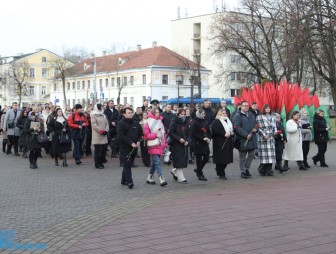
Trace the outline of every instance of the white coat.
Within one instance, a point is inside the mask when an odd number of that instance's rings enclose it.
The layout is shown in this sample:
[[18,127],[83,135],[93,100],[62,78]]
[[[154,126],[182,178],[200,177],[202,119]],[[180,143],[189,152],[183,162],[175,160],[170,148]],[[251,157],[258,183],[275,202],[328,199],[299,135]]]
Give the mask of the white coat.
[[303,161],[302,140],[301,128],[298,128],[298,126],[295,122],[294,120],[289,120],[286,125],[287,137],[287,143],[285,144],[285,148],[284,152],[283,157],[284,160],[295,161]]

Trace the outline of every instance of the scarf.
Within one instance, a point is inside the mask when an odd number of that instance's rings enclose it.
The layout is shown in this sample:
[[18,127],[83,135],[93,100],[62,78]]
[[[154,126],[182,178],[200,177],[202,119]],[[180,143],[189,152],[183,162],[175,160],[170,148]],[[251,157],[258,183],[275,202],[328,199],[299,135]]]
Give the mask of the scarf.
[[62,124],[63,125],[64,125],[65,119],[63,116],[58,117],[60,116],[58,116],[56,120],[58,122]]
[[219,119],[222,124],[224,128],[226,133],[228,133],[229,131],[230,135],[233,130],[233,127],[231,122],[228,117],[225,121],[223,118],[221,118]]
[[148,118],[148,120],[147,122],[151,133],[161,133],[161,137],[162,136],[159,140],[160,144],[164,144],[164,137],[165,131],[164,126],[161,120],[161,119]]

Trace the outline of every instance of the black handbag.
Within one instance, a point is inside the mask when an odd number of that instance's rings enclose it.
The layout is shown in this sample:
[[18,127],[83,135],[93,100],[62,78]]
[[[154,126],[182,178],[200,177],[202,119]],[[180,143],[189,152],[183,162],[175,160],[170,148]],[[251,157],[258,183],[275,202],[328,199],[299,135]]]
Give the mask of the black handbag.
[[41,133],[39,134],[38,134],[37,138],[37,142],[42,144],[48,142],[49,140],[48,134],[47,136],[45,133]]
[[67,134],[63,134],[61,135],[60,135],[59,139],[59,143],[62,144],[66,144],[71,142],[70,136]]
[[15,128],[15,126],[14,121],[13,123],[8,123],[7,125],[9,130],[10,129]]

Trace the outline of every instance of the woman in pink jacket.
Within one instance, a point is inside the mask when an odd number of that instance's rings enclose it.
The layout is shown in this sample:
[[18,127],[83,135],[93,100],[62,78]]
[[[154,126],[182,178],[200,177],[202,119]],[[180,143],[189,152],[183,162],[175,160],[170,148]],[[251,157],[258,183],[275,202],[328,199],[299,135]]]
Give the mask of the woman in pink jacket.
[[160,185],[163,186],[168,185],[164,178],[162,174],[162,170],[160,160],[160,156],[162,156],[166,147],[168,147],[164,126],[162,122],[162,116],[160,116],[160,112],[158,107],[153,107],[151,111],[148,115],[148,120],[144,127],[144,132],[145,140],[147,140],[148,153],[151,157],[151,164],[150,171],[147,178],[147,184],[155,184],[154,177],[155,170],[159,177],[160,181]]

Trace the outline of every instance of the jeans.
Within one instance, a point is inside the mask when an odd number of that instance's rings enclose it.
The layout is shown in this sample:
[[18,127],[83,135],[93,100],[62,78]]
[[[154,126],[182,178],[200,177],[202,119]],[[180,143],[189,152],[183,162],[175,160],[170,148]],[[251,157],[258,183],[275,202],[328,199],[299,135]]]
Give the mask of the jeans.
[[73,139],[74,147],[74,154],[75,160],[76,162],[80,161],[82,152],[83,139]]
[[[247,169],[248,171],[253,160],[255,155],[255,150],[253,149],[246,151],[239,151],[239,160],[241,173],[245,173]],[[246,156],[247,154],[247,158]]]
[[156,171],[159,177],[162,176],[162,169],[160,163],[160,155],[151,155],[151,161],[150,174],[154,174],[155,172]]

